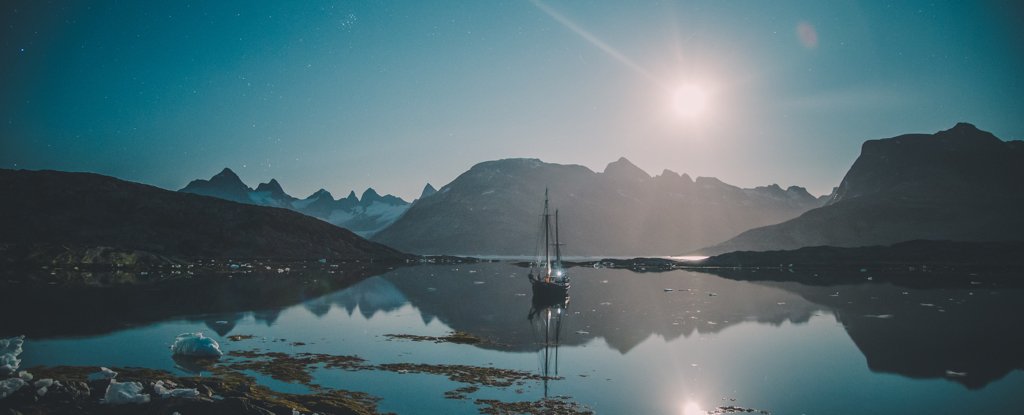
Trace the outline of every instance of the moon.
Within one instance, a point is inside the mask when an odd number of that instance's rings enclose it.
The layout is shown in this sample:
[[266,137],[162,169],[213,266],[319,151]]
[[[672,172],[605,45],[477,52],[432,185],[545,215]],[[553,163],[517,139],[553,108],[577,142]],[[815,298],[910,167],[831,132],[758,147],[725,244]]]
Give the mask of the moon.
[[693,120],[701,118],[708,110],[709,102],[709,94],[707,89],[698,84],[690,83],[679,86],[672,92],[672,108],[675,114],[682,118]]

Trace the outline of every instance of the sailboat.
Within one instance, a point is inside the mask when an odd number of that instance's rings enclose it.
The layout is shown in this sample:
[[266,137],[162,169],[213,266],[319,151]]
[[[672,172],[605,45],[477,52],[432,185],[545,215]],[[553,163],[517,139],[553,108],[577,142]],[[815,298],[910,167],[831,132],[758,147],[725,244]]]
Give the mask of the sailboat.
[[554,230],[552,234],[551,216],[549,208],[548,189],[545,190],[544,208],[542,218],[542,230],[544,242],[543,253],[538,256],[537,260],[532,263],[528,276],[533,288],[533,303],[552,304],[566,300],[570,283],[568,274],[562,264],[561,251],[561,244],[559,240],[558,225],[558,210],[555,210],[554,219]]

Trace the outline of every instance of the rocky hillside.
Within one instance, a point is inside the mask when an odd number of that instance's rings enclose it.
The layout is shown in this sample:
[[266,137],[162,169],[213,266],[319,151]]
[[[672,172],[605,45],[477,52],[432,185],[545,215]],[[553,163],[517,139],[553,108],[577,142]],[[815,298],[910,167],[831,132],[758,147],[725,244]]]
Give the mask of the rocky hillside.
[[1024,239],[1024,170],[1024,142],[1002,140],[969,124],[961,123],[951,129],[932,134],[911,134],[865,142],[860,155],[826,205],[786,222],[750,230],[726,242],[701,250],[705,254],[741,251],[785,250],[809,246],[831,246],[846,247],[884,245],[915,239],[965,241],[1008,241]]
[[0,170],[0,191],[5,201],[0,206],[0,243],[3,261],[12,262],[31,260],[44,262],[60,255],[82,256],[94,253],[100,257],[139,256],[154,258],[173,258],[364,259],[398,259],[406,257],[397,251],[361,238],[349,231],[289,210],[242,204],[204,196],[175,192],[95,174],[50,171]]
[[550,189],[551,208],[560,210],[561,235],[566,255],[659,255],[680,254],[736,235],[745,230],[790,219],[822,203],[801,188],[795,186],[784,189],[776,185],[747,189],[732,186],[713,178],[699,177],[695,180],[668,170],[654,178],[624,158],[608,165],[601,174],[582,166],[553,164],[534,159],[509,159],[480,163],[428,197],[423,197],[392,225],[374,236],[374,240],[408,252],[436,254],[472,254],[531,255],[541,248],[540,224],[545,188]]

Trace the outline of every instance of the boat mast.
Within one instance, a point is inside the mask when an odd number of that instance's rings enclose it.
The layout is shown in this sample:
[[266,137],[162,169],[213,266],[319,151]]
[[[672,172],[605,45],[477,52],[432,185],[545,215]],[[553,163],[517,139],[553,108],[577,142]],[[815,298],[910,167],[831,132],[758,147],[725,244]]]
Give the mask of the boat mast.
[[546,187],[545,191],[544,214],[545,257],[546,279],[550,277],[551,269],[551,264],[549,251],[550,245],[549,237],[550,225],[550,219],[548,197],[548,190]]
[[560,270],[562,266],[561,261],[560,249],[559,234],[558,218],[559,216],[558,211],[556,208],[555,217],[555,247],[556,265]]

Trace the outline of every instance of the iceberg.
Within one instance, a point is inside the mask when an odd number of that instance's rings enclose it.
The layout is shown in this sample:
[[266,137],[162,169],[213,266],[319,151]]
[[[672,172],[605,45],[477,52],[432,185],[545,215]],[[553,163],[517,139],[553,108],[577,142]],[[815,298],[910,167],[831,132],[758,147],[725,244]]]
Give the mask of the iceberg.
[[24,335],[8,338],[0,339],[0,376],[7,376],[15,373],[20,365],[21,361],[18,357],[22,352],[22,345],[24,341]]
[[27,385],[27,382],[20,378],[8,378],[10,379],[0,380],[0,399],[4,399],[20,389],[26,385]]
[[195,398],[199,396],[199,391],[195,388],[168,388],[168,386],[173,386],[167,384],[161,379],[154,384],[154,392],[162,398]]
[[178,335],[171,347],[172,354],[176,355],[198,357],[219,357],[223,354],[219,347],[219,345],[214,339],[206,337],[200,332],[195,333],[185,333]]
[[145,403],[150,402],[150,396],[147,394],[140,394],[144,387],[138,382],[130,382],[120,383],[112,379],[106,391],[103,403],[110,404]]

